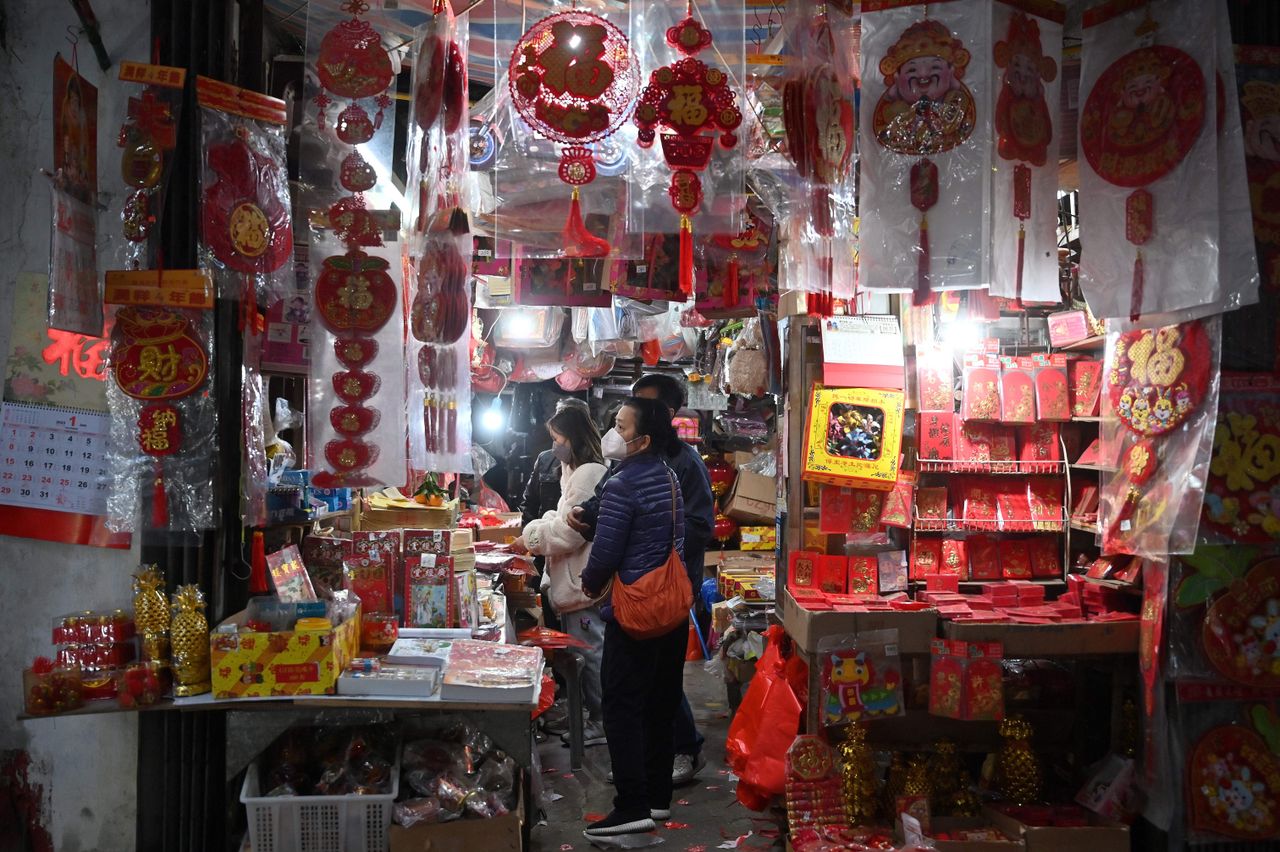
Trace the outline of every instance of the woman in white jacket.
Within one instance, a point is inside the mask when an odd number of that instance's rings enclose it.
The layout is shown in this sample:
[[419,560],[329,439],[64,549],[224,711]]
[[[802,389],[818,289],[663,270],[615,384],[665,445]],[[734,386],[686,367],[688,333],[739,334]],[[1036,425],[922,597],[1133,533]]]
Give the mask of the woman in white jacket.
[[561,496],[556,509],[528,523],[512,547],[545,557],[551,602],[559,615],[563,630],[590,646],[581,650],[586,662],[582,678],[585,711],[584,740],[587,746],[605,743],[600,675],[603,650],[604,625],[595,601],[583,592],[579,576],[587,563],[591,545],[569,525],[568,518],[573,508],[593,497],[598,483],[605,475],[599,432],[584,404],[560,404],[546,425],[553,442],[552,449],[561,464]]

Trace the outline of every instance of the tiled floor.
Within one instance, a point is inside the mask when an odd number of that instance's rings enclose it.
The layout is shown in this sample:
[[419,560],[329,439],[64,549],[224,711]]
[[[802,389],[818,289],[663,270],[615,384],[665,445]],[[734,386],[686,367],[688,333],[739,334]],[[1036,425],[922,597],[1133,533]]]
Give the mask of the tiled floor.
[[[667,852],[709,852],[723,847],[756,852],[782,848],[778,835],[778,824],[772,814],[751,812],[735,800],[734,780],[724,763],[724,746],[729,724],[729,710],[722,681],[704,671],[701,661],[686,664],[685,687],[697,724],[706,739],[704,754],[707,764],[694,783],[676,790],[671,819],[654,834],[635,837],[631,848],[660,845]],[[533,828],[531,849],[535,852],[564,852],[593,849],[582,833],[586,814],[606,814],[612,806],[613,787],[606,780],[610,767],[607,746],[587,748],[583,768],[575,773],[569,769],[569,751],[553,736],[539,746],[545,792],[546,822]]]

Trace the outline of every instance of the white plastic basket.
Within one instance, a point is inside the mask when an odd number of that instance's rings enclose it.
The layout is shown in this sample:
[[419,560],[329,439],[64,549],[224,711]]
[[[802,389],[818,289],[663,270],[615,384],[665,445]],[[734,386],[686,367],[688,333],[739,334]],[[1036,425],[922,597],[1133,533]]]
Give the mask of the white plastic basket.
[[260,795],[258,766],[256,761],[248,767],[240,799],[246,807],[250,842],[253,852],[388,852],[388,833],[400,779],[400,763],[398,754],[393,768],[390,792],[378,795],[306,796],[284,796],[266,797]]

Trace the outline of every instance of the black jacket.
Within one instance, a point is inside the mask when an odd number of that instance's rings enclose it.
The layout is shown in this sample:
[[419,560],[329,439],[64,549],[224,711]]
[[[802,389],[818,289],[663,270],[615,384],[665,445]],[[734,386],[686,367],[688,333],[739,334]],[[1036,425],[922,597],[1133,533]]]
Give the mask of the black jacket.
[[522,528],[533,520],[542,518],[546,512],[556,510],[561,494],[560,482],[561,476],[561,465],[552,450],[545,450],[538,455],[533,465],[525,487],[520,506],[522,517]]

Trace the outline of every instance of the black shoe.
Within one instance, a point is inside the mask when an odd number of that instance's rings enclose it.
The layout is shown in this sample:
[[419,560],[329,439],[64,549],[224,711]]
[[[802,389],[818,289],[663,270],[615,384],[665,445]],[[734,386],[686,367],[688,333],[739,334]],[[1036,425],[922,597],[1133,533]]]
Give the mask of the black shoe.
[[603,819],[589,825],[583,834],[588,840],[608,842],[612,838],[616,838],[624,835],[648,833],[655,830],[656,826],[653,820],[648,813],[643,811],[635,813],[620,813],[616,809]]

